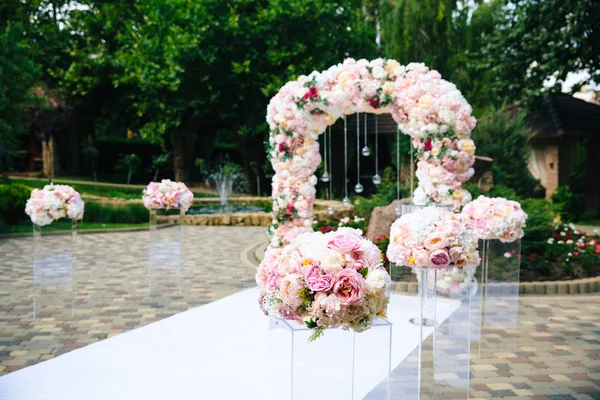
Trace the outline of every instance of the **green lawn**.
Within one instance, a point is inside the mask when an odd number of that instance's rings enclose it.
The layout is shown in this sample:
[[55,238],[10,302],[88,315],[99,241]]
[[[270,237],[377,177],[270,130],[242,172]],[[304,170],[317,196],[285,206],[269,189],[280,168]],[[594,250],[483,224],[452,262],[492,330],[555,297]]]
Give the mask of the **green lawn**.
[[[109,198],[134,199],[141,199],[142,195],[142,189],[95,185],[94,183],[90,182],[90,184],[69,184],[82,195],[99,196]],[[18,183],[34,188],[41,188],[47,184],[48,184],[47,180],[39,179],[32,180],[26,179],[11,178],[11,182]],[[194,196],[197,198],[201,198],[218,197],[216,195],[194,192]],[[60,184],[60,179],[57,179],[55,183]]]
[[[74,187],[81,195],[89,195],[113,198],[134,199],[138,199],[142,197],[142,190],[135,188],[124,188],[118,187],[102,186],[91,184],[77,184],[69,186]],[[11,182],[18,183],[34,188],[41,188],[48,184],[46,180],[11,179]]]
[[[148,223],[131,224],[119,223],[91,223],[79,222],[77,225],[77,230],[105,229],[136,228],[147,227]],[[20,222],[16,225],[8,226],[0,226],[0,233],[4,234],[9,233],[31,233],[33,229],[31,222]],[[48,226],[42,228],[43,230],[62,231],[71,229],[71,223],[67,221],[57,221]]]

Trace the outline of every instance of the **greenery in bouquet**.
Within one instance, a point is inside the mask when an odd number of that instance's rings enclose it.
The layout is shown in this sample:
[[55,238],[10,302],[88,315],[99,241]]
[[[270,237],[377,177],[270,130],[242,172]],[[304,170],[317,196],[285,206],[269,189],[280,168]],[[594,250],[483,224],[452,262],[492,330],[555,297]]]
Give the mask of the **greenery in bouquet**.
[[347,217],[335,219],[328,219],[324,221],[315,221],[313,225],[313,230],[322,232],[326,233],[334,231],[340,227],[347,227],[355,229],[360,229],[363,233],[364,236],[367,231],[368,223],[368,219],[357,216],[351,217]]

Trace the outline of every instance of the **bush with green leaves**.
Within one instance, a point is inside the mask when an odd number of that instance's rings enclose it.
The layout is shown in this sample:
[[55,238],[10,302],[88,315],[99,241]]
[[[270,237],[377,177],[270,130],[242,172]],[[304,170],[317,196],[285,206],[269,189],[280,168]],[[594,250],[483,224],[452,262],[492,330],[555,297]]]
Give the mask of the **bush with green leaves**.
[[134,224],[148,222],[149,220],[149,212],[142,204],[127,204],[123,205],[109,204],[91,201],[86,201],[85,206],[84,222],[111,223]]
[[[353,196],[353,203],[355,207],[356,214],[363,217],[368,218],[375,207],[384,206],[388,205],[397,198],[397,190],[396,175],[394,171],[390,166],[384,169],[382,176],[382,182],[377,187],[378,191],[369,198],[361,196]],[[410,197],[410,187],[406,186],[400,186],[400,192],[401,198]]]
[[24,211],[26,203],[30,196],[31,192],[31,188],[21,184],[15,183],[7,183],[3,184],[0,184],[0,225],[12,225],[20,221],[26,220],[28,218]]
[[532,197],[538,193],[539,182],[533,178],[528,169],[528,164],[530,153],[529,141],[532,134],[525,120],[525,114],[521,112],[515,114],[509,111],[500,110],[495,111],[480,119],[472,135],[477,147],[477,155],[493,158],[492,171],[495,185],[503,185],[514,190],[521,197]]
[[578,221],[584,216],[585,207],[580,196],[574,195],[569,186],[560,186],[553,194],[551,198],[552,202],[556,206],[556,211],[561,217],[565,221],[571,222]]
[[116,166],[117,170],[123,171],[127,171],[127,184],[131,184],[131,179],[132,177],[141,165],[142,161],[140,157],[136,156],[136,154],[122,154]]

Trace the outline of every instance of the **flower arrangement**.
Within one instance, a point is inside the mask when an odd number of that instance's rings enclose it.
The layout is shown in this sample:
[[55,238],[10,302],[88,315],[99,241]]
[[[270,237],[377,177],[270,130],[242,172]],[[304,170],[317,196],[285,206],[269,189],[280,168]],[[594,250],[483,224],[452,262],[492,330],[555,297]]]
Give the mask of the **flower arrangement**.
[[193,194],[183,182],[174,182],[165,178],[161,182],[150,182],[145,190],[144,189],[142,200],[144,205],[148,210],[155,209],[180,209],[186,212],[192,204],[193,200]]
[[42,226],[50,225],[53,221],[63,218],[69,218],[75,220],[83,219],[84,209],[84,203],[79,193],[69,186],[65,185],[56,185],[50,184],[41,189],[32,189],[31,196],[27,201],[25,211],[35,225]]
[[257,270],[256,278],[261,294],[259,301],[262,310],[271,317],[295,320],[314,330],[311,341],[323,334],[324,329],[336,327],[346,330],[351,329],[358,332],[368,329],[375,317],[385,317],[389,300],[391,279],[381,264],[381,252],[373,243],[363,237],[360,230],[344,227],[330,233],[313,232],[300,235],[284,248],[270,248]]
[[472,267],[462,267],[464,268],[453,267],[453,268],[442,270],[437,274],[436,287],[437,292],[444,295],[451,295],[463,297],[474,294],[473,290],[476,288],[474,278],[476,268]]
[[452,212],[446,211],[439,207],[427,207],[409,214],[405,214],[393,223],[390,234],[390,244],[387,251],[388,258],[392,262],[411,267],[424,268],[428,267],[435,268],[448,268],[455,267],[462,268],[479,266],[480,258],[477,250],[478,240],[474,234],[466,217]]
[[462,215],[470,220],[474,231],[477,236],[482,239],[498,239],[503,242],[513,242],[523,237],[527,219],[527,215],[522,209],[519,203],[502,198],[491,198],[480,195],[477,199],[469,203],[463,208]]
[[471,196],[460,187],[472,174],[475,146],[469,136],[476,123],[471,108],[455,85],[442,79],[440,74],[418,63],[402,66],[397,61],[380,59],[370,61],[349,59],[322,72],[314,72],[285,84],[269,103],[266,118],[270,128],[269,152],[275,173],[272,183],[272,192],[274,217],[271,246],[282,246],[287,243],[293,226],[310,230],[312,221],[311,216],[315,195],[316,178],[313,173],[321,162],[317,137],[338,119],[359,112],[380,114],[390,113],[403,132],[411,136],[419,155],[418,172],[419,184],[413,200],[421,204],[432,202],[456,206],[468,202]]

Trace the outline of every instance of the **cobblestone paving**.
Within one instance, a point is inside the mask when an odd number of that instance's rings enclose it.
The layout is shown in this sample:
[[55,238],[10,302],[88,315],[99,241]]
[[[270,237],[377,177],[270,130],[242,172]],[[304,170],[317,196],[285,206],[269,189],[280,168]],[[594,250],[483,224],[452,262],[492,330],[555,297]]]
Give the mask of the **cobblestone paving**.
[[[265,228],[249,227],[183,227],[181,247],[181,270],[149,269],[149,232],[139,232],[77,235],[75,248],[73,273],[63,273],[50,277],[37,274],[34,283],[32,240],[23,238],[0,240],[0,374],[5,374],[95,342],[167,317],[229,295],[254,285],[254,266],[240,257],[246,249],[266,241]],[[59,235],[52,238],[57,243],[66,241],[69,236]],[[158,231],[167,232],[173,228]]]
[[[78,235],[75,255],[75,267],[72,281],[69,274],[58,276],[72,283],[73,287],[48,285],[34,280],[31,239],[0,239],[0,374],[5,374],[89,344],[206,303],[254,285],[254,268],[244,255],[265,240],[264,228],[222,227],[184,227],[181,270],[148,269],[148,232]],[[519,301],[518,323],[514,328],[484,327],[480,353],[478,344],[472,343],[470,370],[470,399],[600,399],[600,295],[565,296],[522,296]],[[465,391],[439,384],[448,376],[433,378],[433,362],[428,362],[425,354],[424,385],[425,398],[440,399],[465,398]]]

